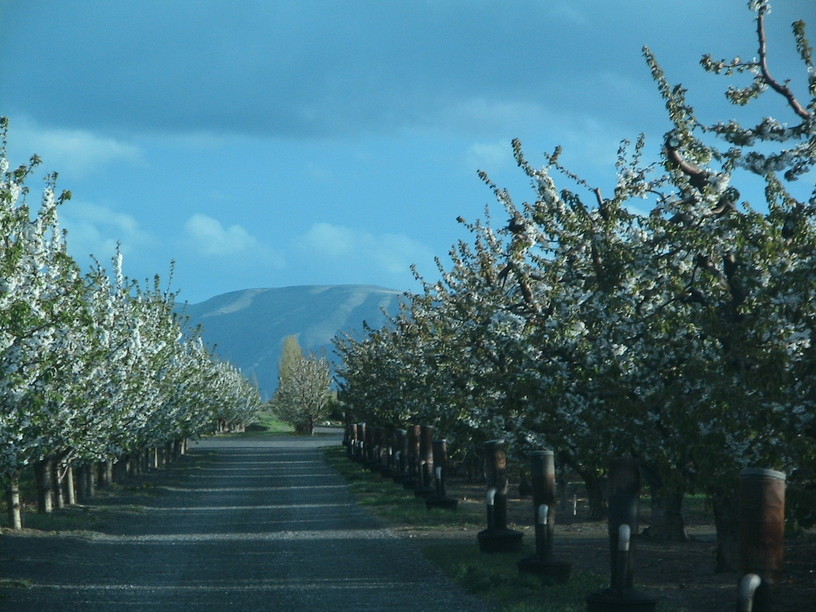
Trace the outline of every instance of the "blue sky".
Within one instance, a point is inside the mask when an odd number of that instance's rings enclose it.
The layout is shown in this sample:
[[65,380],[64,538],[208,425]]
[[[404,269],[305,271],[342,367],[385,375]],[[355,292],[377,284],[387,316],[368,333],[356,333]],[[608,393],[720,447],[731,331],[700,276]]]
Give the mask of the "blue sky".
[[[685,84],[703,119],[715,120],[741,116],[721,98],[726,82],[703,72],[697,63],[704,52],[722,58],[757,54],[752,19],[745,0],[542,0],[490,2],[482,0],[343,1],[121,0],[0,0],[0,114],[10,117],[9,154],[15,164],[36,153],[45,161],[36,177],[59,170],[59,187],[73,191],[73,199],[61,210],[71,252],[83,264],[91,253],[106,261],[120,241],[128,275],[140,279],[167,274],[171,259],[177,262],[173,287],[192,303],[232,290],[307,284],[372,284],[397,289],[416,289],[409,266],[434,279],[434,255],[444,258],[451,245],[467,235],[455,218],[477,219],[494,200],[475,172],[482,169],[520,201],[531,197],[523,176],[515,166],[509,141],[520,137],[529,160],[540,164],[542,153],[562,144],[564,162],[608,193],[613,189],[615,155],[619,141],[645,132],[654,147],[668,127],[662,105],[641,55],[641,46],[650,45],[672,81]],[[797,60],[790,32],[790,22],[804,17],[816,29],[813,0],[778,0],[768,21],[772,70],[804,94],[805,74]],[[795,122],[781,110],[774,117]]]

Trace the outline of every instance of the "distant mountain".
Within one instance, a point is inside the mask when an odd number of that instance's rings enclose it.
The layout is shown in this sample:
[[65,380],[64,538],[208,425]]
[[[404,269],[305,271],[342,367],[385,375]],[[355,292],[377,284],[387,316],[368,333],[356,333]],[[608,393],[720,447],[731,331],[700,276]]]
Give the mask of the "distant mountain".
[[374,286],[353,285],[299,286],[279,288],[250,289],[222,294],[197,304],[188,304],[182,311],[190,317],[191,325],[202,324],[203,338],[208,345],[215,346],[217,356],[238,366],[248,378],[256,380],[264,396],[270,397],[277,385],[277,369],[284,338],[290,335],[296,335],[304,351],[317,352],[325,351],[329,358],[335,359],[331,340],[338,332],[357,333],[361,332],[364,321],[374,328],[380,327],[386,320],[382,312],[396,313],[401,292]]

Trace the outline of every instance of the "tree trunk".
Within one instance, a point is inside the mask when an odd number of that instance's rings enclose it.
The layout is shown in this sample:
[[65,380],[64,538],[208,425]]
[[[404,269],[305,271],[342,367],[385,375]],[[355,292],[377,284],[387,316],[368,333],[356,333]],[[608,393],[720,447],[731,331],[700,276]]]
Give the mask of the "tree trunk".
[[651,525],[643,531],[645,535],[654,540],[668,542],[683,542],[688,541],[683,514],[683,504],[684,492],[665,486],[660,488],[651,487]]
[[94,463],[83,465],[83,496],[86,501],[94,497],[96,490],[96,464]]
[[593,521],[597,521],[605,519],[607,515],[607,505],[605,491],[605,480],[590,472],[579,473],[585,483],[587,494],[589,510],[587,520]]
[[68,505],[74,505],[77,503],[73,469],[72,465],[68,465],[65,470],[64,479],[65,480],[66,500]]
[[64,487],[63,486],[64,478],[60,478],[60,471],[58,462],[52,460],[51,464],[52,480],[54,484],[54,505],[57,509],[61,509],[65,507]]
[[565,466],[569,466],[584,482],[587,494],[588,506],[588,513],[587,520],[594,521],[602,520],[607,517],[608,512],[606,496],[606,478],[602,478],[598,475],[597,471],[590,468],[583,468],[574,458],[570,452],[566,451],[562,451],[559,455]]
[[51,513],[53,509],[53,496],[52,461],[47,459],[36,462],[34,465],[34,470],[37,492],[37,511],[40,513]]
[[562,469],[560,472],[557,472],[556,489],[559,501],[559,505],[562,510],[567,510],[569,501],[568,498],[568,481]]
[[481,483],[485,481],[485,472],[484,459],[481,455],[473,449],[469,449],[463,461],[466,473],[466,479],[468,483]]
[[110,459],[106,459],[101,465],[100,475],[101,485],[104,488],[108,488],[112,486],[113,480],[113,463]]
[[114,470],[113,474],[115,483],[120,484],[124,482],[127,476],[128,471],[129,467],[129,457],[127,455],[119,457],[115,462],[113,466]]
[[738,570],[739,520],[739,501],[736,491],[730,494],[721,492],[711,496],[711,500],[715,522],[717,541],[717,551],[715,572],[722,572],[734,571]]
[[76,488],[75,490],[77,497],[77,501],[81,503],[87,498],[87,492],[85,486],[85,475],[86,465],[78,465],[75,471],[76,479],[75,484]]
[[7,494],[7,509],[9,522],[9,526],[14,530],[18,530],[22,529],[22,518],[19,487],[19,474],[15,473],[9,477],[6,494]]

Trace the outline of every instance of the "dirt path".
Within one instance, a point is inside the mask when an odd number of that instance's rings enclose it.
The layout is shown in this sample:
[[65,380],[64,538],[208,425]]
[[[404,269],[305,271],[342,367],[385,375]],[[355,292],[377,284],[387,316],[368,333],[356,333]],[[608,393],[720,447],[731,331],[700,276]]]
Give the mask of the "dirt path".
[[[240,439],[218,438],[202,441],[174,467],[154,473],[140,490],[102,499],[94,512],[103,512],[105,525],[89,532],[40,535],[33,533],[0,535],[0,580],[7,585],[0,589],[0,610],[30,611],[179,610],[392,610],[486,610],[485,606],[433,571],[410,542],[379,526],[369,514],[355,504],[343,480],[325,464],[319,445],[336,444],[337,438],[321,437],[312,439]],[[8,586],[10,580],[18,580],[25,586]]]

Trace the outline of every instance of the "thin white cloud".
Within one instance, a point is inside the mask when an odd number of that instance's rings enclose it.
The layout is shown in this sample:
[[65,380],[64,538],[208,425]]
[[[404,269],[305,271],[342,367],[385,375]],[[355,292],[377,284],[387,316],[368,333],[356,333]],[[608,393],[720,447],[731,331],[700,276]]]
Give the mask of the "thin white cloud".
[[580,157],[587,163],[598,169],[606,170],[614,166],[617,156],[617,149],[623,137],[633,135],[616,133],[614,127],[590,116],[583,116],[558,130],[558,142],[563,146],[565,157],[574,158]]
[[544,143],[544,149],[551,149],[557,144],[563,145],[565,153],[580,151],[584,162],[603,167],[614,166],[618,146],[621,138],[631,135],[616,123],[586,112],[579,113],[556,110],[542,104],[473,98],[456,104],[443,111],[438,120],[449,128],[456,127],[466,133],[478,125],[481,134],[495,136],[494,140],[478,140],[472,143],[464,153],[464,160],[470,168],[489,171],[504,170],[515,165],[511,143],[512,138],[521,137],[523,141]]
[[373,240],[371,236],[362,232],[355,232],[349,228],[323,223],[317,223],[308,230],[304,237],[306,244],[316,252],[333,257],[347,256],[355,251],[355,245],[363,246],[360,243],[369,243]]
[[199,255],[211,258],[223,258],[238,259],[242,257],[252,257],[246,261],[260,261],[265,265],[279,267],[283,266],[283,257],[270,247],[264,244],[243,227],[236,224],[226,226],[216,219],[200,213],[195,213],[185,223],[183,229],[186,243],[193,251]]
[[614,167],[618,147],[622,138],[631,135],[617,124],[588,113],[573,113],[556,111],[540,104],[489,103],[484,99],[466,102],[450,113],[462,119],[467,118],[466,124],[495,127],[492,133],[500,136],[493,140],[475,140],[463,152],[463,160],[467,168],[485,170],[489,174],[514,168],[516,164],[512,148],[512,138],[520,137],[526,157],[534,166],[543,163],[544,159],[537,154],[539,150],[552,151],[557,144],[563,147],[565,159],[570,159],[580,156],[579,162],[583,168],[604,169]]
[[68,248],[73,255],[80,259],[92,255],[101,260],[107,259],[113,255],[118,243],[123,253],[136,252],[153,244],[154,240],[152,236],[141,228],[136,218],[129,214],[118,212],[107,207],[93,203],[80,200],[72,200],[61,209],[61,220],[68,233]]
[[349,269],[359,271],[370,271],[372,277],[380,277],[384,274],[396,277],[408,276],[412,264],[432,262],[433,254],[427,246],[403,234],[385,233],[376,235],[362,230],[321,222],[313,225],[302,237],[299,241],[318,259],[334,269]]
[[610,98],[620,98],[628,100],[647,99],[651,97],[656,99],[658,94],[653,82],[635,78],[620,71],[605,70],[597,74],[589,73],[583,77],[583,84],[587,85],[593,82]]
[[249,232],[239,225],[233,225],[226,227],[219,221],[211,217],[201,214],[195,214],[184,224],[184,230],[187,236],[195,241],[197,249],[201,254],[215,256],[232,255],[250,251],[258,246],[258,241]]
[[591,22],[584,11],[581,10],[573,4],[560,4],[552,8],[552,15],[557,18],[563,20],[569,24],[580,26],[587,26],[591,24]]
[[502,140],[498,142],[488,143],[484,142],[474,143],[469,147],[466,153],[466,162],[469,168],[492,171],[498,168],[504,168],[515,164],[513,153],[510,141]]
[[380,249],[376,250],[377,261],[384,271],[393,274],[403,274],[409,269],[411,264],[423,263],[432,261],[434,254],[421,243],[402,234],[383,234],[376,239]]
[[547,110],[540,104],[508,99],[494,99],[478,96],[462,99],[452,100],[450,104],[442,107],[438,113],[429,115],[428,120],[431,127],[443,128],[447,131],[453,130],[464,133],[493,134],[517,133],[523,129],[540,122],[548,116]]
[[336,173],[330,168],[328,166],[315,163],[309,163],[308,170],[309,174],[316,182],[325,183],[331,183],[336,181],[337,179]]
[[119,162],[140,163],[142,159],[142,150],[136,145],[85,130],[52,128],[43,127],[27,119],[13,121],[11,126],[13,147],[15,151],[26,159],[35,153],[41,158],[46,170],[85,176],[108,164]]

